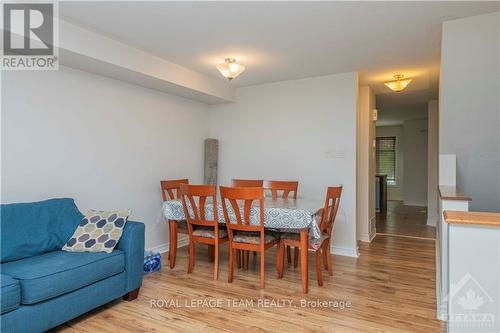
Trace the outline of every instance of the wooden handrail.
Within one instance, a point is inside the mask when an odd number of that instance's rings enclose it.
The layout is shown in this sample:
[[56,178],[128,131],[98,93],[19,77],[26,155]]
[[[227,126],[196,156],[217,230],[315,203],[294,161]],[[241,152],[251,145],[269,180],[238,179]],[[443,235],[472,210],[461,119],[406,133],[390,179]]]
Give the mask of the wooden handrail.
[[476,225],[491,226],[500,227],[500,213],[488,212],[481,212],[459,211],[444,211],[444,217],[445,221],[449,224],[459,224]]
[[441,199],[444,200],[448,200],[467,201],[472,201],[472,198],[469,197],[464,195],[456,186],[452,186],[440,185],[439,188],[439,194]]

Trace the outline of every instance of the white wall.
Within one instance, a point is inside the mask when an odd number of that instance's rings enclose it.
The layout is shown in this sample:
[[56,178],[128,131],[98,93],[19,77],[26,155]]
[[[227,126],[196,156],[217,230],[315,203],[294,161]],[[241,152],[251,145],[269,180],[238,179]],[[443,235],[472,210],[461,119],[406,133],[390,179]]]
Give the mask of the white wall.
[[342,74],[273,83],[241,88],[236,91],[236,103],[210,107],[210,136],[219,139],[219,178],[221,184],[229,184],[231,178],[295,179],[299,181],[299,196],[323,199],[328,185],[344,184],[340,208],[334,230],[333,250],[338,253],[357,256],[356,235],[356,141],[357,73]]
[[428,165],[427,158],[428,140],[427,119],[419,119],[415,120],[403,121],[404,145],[404,186],[403,197],[405,205],[427,206],[427,171]]
[[296,179],[300,180],[299,195],[323,200],[327,185],[344,184],[344,191],[334,233],[333,249],[336,253],[356,256],[356,139],[357,73],[351,73],[276,83],[237,89],[237,103],[210,107],[200,103],[61,66],[60,71],[18,72],[3,72],[2,80],[2,203],[42,200],[51,197],[74,197],[80,210],[133,208],[131,219],[146,223],[146,246],[150,248],[165,245],[168,240],[168,233],[161,214],[160,179],[186,177],[195,182],[201,182],[203,170],[203,141],[210,136],[220,139],[220,181],[227,185],[232,177],[259,177],[269,179]]
[[[448,266],[448,287],[451,297],[447,297],[448,309],[448,333],[481,332],[500,332],[500,304],[498,300],[500,296],[500,228],[496,226],[485,226],[465,224],[450,224],[448,234],[448,251],[449,255]],[[477,309],[464,309],[463,298],[467,298],[471,291],[476,293],[478,299],[482,301]],[[481,320],[468,320],[464,325],[464,318],[485,318]]]
[[373,144],[375,137],[375,123],[373,119],[373,111],[375,108],[375,96],[371,88],[367,86],[359,87],[358,114],[358,136],[357,140],[358,144],[357,159],[357,231],[359,240],[369,242],[375,237],[376,230],[375,229],[375,171],[376,167],[375,162],[375,150]]
[[376,137],[387,137],[396,136],[396,177],[397,185],[393,186],[388,186],[387,192],[388,200],[397,200],[401,201],[405,198],[403,197],[404,189],[404,152],[403,150],[404,146],[403,125],[399,125],[395,126],[376,126]]
[[161,216],[161,195],[158,182],[165,178],[187,177],[196,182],[202,181],[203,165],[203,145],[208,133],[208,115],[204,104],[75,70],[61,67],[59,71],[2,72],[2,203],[42,200],[53,197],[73,197],[81,211],[92,209],[109,209],[132,208],[132,219],[146,223],[146,247],[158,246],[167,242],[168,232]]
[[438,215],[438,170],[439,166],[438,137],[439,117],[438,110],[438,100],[433,100],[428,103],[428,182],[427,191],[428,195],[427,206],[427,225],[435,226],[439,218]]
[[472,197],[471,210],[500,211],[500,16],[500,12],[445,22],[443,26],[441,58],[439,123],[439,144],[440,154],[457,154],[457,186],[467,195]]

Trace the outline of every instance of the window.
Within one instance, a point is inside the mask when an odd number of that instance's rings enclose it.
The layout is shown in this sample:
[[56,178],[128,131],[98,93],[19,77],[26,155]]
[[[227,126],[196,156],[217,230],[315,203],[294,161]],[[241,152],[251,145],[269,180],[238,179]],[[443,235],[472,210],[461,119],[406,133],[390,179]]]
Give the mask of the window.
[[387,175],[387,181],[388,185],[397,185],[396,176],[396,137],[376,137],[376,158],[377,174]]

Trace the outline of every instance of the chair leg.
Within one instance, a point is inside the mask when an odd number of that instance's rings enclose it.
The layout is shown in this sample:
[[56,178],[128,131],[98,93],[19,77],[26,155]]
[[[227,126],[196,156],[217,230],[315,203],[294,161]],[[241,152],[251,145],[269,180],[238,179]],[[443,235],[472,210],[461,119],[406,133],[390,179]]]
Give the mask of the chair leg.
[[291,250],[290,246],[286,246],[286,252],[287,262],[289,266],[291,263]]
[[324,269],[328,269],[328,261],[329,245],[329,241],[327,240],[323,243],[322,248],[323,246],[323,259]]
[[321,249],[318,249],[315,254],[315,262],[317,277],[318,286],[323,286],[322,274],[321,259]]
[[299,253],[299,249],[298,247],[294,247],[294,268],[297,268],[298,264]]
[[257,256],[257,251],[253,251],[253,262],[255,265]]
[[285,269],[284,270],[285,264],[285,260],[286,254],[285,256],[286,251],[286,247],[284,244],[280,246],[282,246],[282,254],[281,271],[281,278],[283,278]]
[[247,270],[248,270],[249,258],[249,251],[244,251],[244,269]]
[[216,241],[216,243],[214,246],[214,280],[218,280],[219,256],[219,245]]
[[264,259],[265,259],[264,251],[265,251],[263,246],[261,247],[260,266],[260,287],[261,289],[264,288],[265,274],[265,263]]
[[333,271],[331,255],[330,250],[330,246],[328,245],[327,249],[326,253],[327,251],[326,257],[327,255],[327,263],[329,275],[333,276]]
[[209,262],[213,262],[214,260],[215,246],[211,244],[208,244],[208,256]]
[[170,262],[172,254],[172,223],[169,219],[168,221],[169,233],[169,244],[168,261]]
[[303,228],[300,232],[301,264],[301,269],[302,281],[303,291],[304,293],[308,293],[308,230]]
[[235,250],[236,252],[236,256],[237,268],[240,269],[241,267],[241,255],[240,250]]
[[277,268],[278,278],[280,278],[280,280],[283,276],[284,262],[284,257],[285,247],[282,242],[281,240],[278,244],[277,257]]
[[[230,284],[233,280],[234,266],[234,255],[235,249],[234,251],[230,242],[229,249],[229,264],[228,281]],[[239,256],[238,254],[239,252],[240,251],[236,250],[236,254],[238,258],[238,265],[239,263]]]
[[175,221],[171,221],[172,225],[170,237],[171,245],[170,263],[170,267],[172,270],[175,266],[177,249],[177,222]]
[[188,269],[188,273],[190,273],[193,271],[195,263],[195,246],[194,242],[190,239],[189,244],[189,260]]

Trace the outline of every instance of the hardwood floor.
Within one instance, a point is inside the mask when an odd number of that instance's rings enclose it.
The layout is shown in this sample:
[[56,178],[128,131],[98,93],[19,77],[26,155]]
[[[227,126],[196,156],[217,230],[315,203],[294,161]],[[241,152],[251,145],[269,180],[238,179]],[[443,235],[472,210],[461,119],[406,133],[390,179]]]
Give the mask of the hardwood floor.
[[[378,235],[371,244],[361,243],[359,259],[333,255],[333,276],[323,275],[324,287],[318,288],[314,273],[313,254],[309,254],[310,266],[310,291],[306,296],[302,292],[300,270],[285,266],[284,279],[276,279],[275,250],[266,251],[266,285],[264,290],[259,289],[259,263],[251,260],[248,271],[236,269],[233,284],[227,284],[228,258],[227,246],[222,248],[219,281],[213,281],[213,263],[209,262],[206,247],[198,247],[198,260],[192,274],[187,274],[187,248],[179,249],[176,268],[172,270],[168,267],[167,256],[163,256],[163,270],[145,277],[138,299],[130,302],[117,300],[57,328],[57,332],[258,332],[442,332],[446,327],[436,319],[435,298],[435,241]],[[344,308],[301,306],[302,301],[349,301],[352,306]],[[219,308],[192,306],[191,301],[218,300],[222,302]],[[271,301],[279,302],[283,307],[272,307]],[[164,303],[177,301],[179,307]],[[164,307],[154,307],[152,301]],[[264,307],[264,302],[268,302],[269,307]]]
[[406,206],[400,201],[388,201],[387,208],[387,213],[377,213],[376,220],[376,227],[377,233],[395,235],[426,238],[435,239],[436,235],[435,228],[427,225],[427,212],[426,207],[416,206]]

